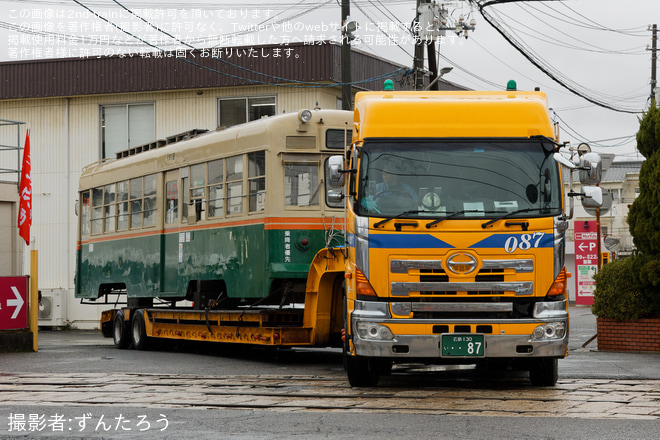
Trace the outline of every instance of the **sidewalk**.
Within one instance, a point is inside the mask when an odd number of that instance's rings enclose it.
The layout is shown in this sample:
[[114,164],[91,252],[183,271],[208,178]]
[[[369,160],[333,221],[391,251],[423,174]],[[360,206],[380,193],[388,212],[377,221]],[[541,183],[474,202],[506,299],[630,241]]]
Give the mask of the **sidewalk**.
[[597,338],[592,339],[597,333],[596,317],[592,314],[590,306],[569,306],[570,322],[569,356],[565,359],[560,361],[559,378],[639,380],[645,379],[660,380],[660,353],[605,352],[598,351]]

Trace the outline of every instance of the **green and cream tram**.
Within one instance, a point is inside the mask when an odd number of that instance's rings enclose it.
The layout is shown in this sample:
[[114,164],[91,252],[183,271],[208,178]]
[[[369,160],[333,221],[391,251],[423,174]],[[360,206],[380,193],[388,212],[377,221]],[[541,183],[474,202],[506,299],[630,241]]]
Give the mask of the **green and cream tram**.
[[263,119],[214,132],[194,131],[161,141],[119,152],[116,159],[103,161],[87,166],[82,172],[79,189],[79,233],[77,247],[76,297],[86,302],[114,294],[125,295],[128,308],[151,307],[157,301],[173,305],[182,300],[190,300],[197,311],[210,308],[237,309],[244,305],[291,305],[304,302],[305,285],[312,259],[320,249],[343,245],[344,203],[338,198],[328,201],[324,164],[330,155],[342,154],[347,138],[350,142],[353,113],[336,110],[306,110]]

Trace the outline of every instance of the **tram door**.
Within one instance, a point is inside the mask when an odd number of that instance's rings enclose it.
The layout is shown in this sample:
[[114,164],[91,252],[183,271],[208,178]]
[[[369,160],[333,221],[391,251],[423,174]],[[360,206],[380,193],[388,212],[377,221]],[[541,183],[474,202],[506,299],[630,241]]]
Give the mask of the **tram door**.
[[179,170],[165,172],[163,197],[164,203],[163,211],[164,213],[164,232],[161,243],[161,255],[163,267],[162,276],[162,288],[163,292],[170,292],[174,296],[185,295],[185,292],[177,292],[177,277],[181,255],[180,255],[182,243],[180,243],[179,232],[182,216],[186,213],[182,213],[183,195],[181,178]]

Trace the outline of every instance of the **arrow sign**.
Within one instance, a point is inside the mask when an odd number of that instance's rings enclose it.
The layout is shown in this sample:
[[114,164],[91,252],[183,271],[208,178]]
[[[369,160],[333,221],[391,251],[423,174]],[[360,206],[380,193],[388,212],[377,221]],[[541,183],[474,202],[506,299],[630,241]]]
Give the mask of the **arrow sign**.
[[7,300],[7,306],[11,307],[12,306],[16,307],[10,319],[16,319],[24,303],[24,301],[21,296],[18,290],[15,286],[11,286],[11,289],[14,294],[16,299],[11,299]]
[[27,314],[27,299],[28,287],[27,277],[0,277],[0,330],[5,330],[24,329],[28,327]]

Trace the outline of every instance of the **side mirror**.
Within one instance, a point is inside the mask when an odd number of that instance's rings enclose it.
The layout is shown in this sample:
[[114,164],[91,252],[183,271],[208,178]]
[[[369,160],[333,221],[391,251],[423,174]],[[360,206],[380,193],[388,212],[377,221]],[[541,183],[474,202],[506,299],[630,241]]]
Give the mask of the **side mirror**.
[[553,154],[553,156],[554,160],[562,165],[566,166],[570,169],[574,169],[576,168],[576,164],[574,163],[568,158],[563,154],[561,152],[557,152]]
[[581,158],[581,168],[579,175],[580,182],[585,185],[597,185],[601,182],[602,176],[602,161],[600,155],[596,153],[590,152],[584,154]]
[[329,204],[334,205],[339,205],[342,201],[344,197],[342,190],[338,190],[334,189],[336,190],[329,190],[327,193],[327,200]]
[[602,188],[594,186],[586,186],[582,187],[583,195],[581,199],[583,207],[588,208],[601,208],[603,201],[603,197]]
[[[343,156],[336,155],[329,158],[326,163],[326,174],[328,181],[328,186],[334,188],[342,188],[345,184],[344,161]],[[330,197],[330,192],[327,196]]]

